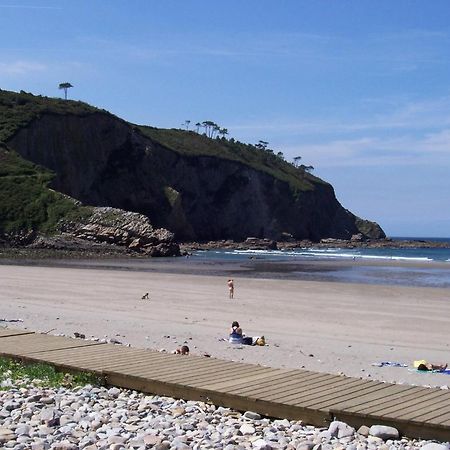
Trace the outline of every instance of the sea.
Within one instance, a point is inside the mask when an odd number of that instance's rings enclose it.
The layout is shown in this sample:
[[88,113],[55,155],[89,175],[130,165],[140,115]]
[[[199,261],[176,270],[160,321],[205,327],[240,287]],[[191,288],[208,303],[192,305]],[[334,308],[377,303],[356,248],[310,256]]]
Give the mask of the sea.
[[[315,281],[329,281],[426,287],[450,288],[450,248],[356,248],[352,249],[344,248],[316,248],[312,247],[292,250],[236,250],[218,249],[194,252],[193,256],[196,260],[226,262],[247,266],[254,276],[274,276],[278,278],[299,279]],[[450,238],[397,237],[392,240],[425,241],[431,241],[450,244]]]

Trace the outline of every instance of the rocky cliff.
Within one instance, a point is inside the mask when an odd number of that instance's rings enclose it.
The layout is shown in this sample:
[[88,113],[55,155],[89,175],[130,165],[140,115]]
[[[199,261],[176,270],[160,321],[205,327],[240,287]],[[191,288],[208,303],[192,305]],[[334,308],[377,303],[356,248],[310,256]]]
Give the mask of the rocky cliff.
[[285,236],[316,241],[326,237],[348,239],[359,232],[366,238],[384,238],[383,230],[375,223],[360,219],[342,207],[336,199],[332,186],[304,171],[261,151],[224,140],[213,140],[192,132],[177,130],[160,130],[133,126],[105,112],[94,110],[76,114],[48,108],[32,117],[7,137],[6,144],[25,159],[54,172],[51,188],[79,200],[87,205],[108,206],[138,213],[148,217],[154,227],[172,230],[178,240],[210,240],[227,239],[242,240],[250,236],[277,240]]

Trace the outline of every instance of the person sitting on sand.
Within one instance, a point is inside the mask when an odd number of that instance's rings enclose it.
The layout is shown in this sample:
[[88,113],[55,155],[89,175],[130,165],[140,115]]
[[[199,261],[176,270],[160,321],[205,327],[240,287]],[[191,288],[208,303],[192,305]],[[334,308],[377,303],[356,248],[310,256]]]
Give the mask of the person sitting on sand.
[[234,283],[233,279],[229,279],[227,283],[229,290],[229,298],[232,299],[234,298]]
[[425,360],[416,360],[418,361],[414,361],[414,367],[418,369],[416,370],[423,371],[442,371],[446,370],[448,365],[446,364],[434,364],[430,363]]
[[148,300],[149,298],[149,294],[148,292],[144,294],[141,298],[143,300]]
[[190,350],[188,346],[187,345],[183,345],[183,346],[179,348],[172,352],[174,354],[189,355]]
[[242,344],[243,340],[243,333],[238,322],[237,321],[233,321],[230,332],[229,337],[229,342],[231,343]]

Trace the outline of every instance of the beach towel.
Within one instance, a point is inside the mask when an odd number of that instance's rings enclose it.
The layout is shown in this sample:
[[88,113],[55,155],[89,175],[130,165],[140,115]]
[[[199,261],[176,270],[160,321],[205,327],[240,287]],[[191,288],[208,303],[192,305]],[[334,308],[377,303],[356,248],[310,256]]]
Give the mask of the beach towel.
[[387,361],[381,361],[383,362],[376,363],[372,363],[372,366],[383,367],[408,367],[408,365],[403,363]]
[[409,369],[409,371],[423,374],[432,373],[437,373],[441,374],[450,375],[450,370],[448,367],[447,369],[441,370],[423,370],[413,369]]

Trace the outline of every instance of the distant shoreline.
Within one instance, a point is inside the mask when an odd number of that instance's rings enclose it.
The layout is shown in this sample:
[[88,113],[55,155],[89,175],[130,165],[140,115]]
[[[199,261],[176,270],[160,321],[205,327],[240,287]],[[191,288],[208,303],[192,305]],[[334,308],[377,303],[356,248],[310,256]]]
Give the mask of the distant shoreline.
[[[117,257],[85,258],[47,258],[43,259],[23,258],[0,258],[0,266],[25,266],[118,271],[158,273],[203,276],[243,277],[253,279],[291,280],[321,282],[339,282],[357,284],[414,286],[421,287],[450,287],[450,263],[434,261],[377,260],[365,259],[319,259],[307,258],[295,261],[282,261],[266,260],[257,258],[238,261],[229,261],[212,257],[205,259],[195,256],[178,258],[141,258],[123,256]],[[422,273],[429,274],[444,273],[444,278],[441,282],[427,283],[419,281]]]

